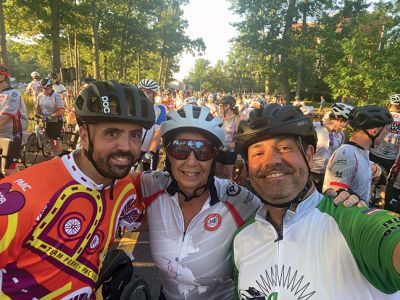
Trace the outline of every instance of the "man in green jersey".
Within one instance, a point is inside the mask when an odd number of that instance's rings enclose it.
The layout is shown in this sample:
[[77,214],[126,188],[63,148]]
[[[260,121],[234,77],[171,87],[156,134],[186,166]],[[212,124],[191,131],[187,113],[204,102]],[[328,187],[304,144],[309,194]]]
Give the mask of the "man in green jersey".
[[235,271],[236,299],[243,299],[391,299],[400,299],[400,215],[383,210],[355,207],[346,209],[341,205],[337,206],[328,198],[317,192],[310,178],[310,167],[316,144],[316,136],[312,123],[296,107],[271,104],[264,108],[253,111],[248,119],[241,122],[236,137],[238,147],[246,161],[251,185],[263,203],[255,217],[251,219],[237,232],[233,244],[233,256]]

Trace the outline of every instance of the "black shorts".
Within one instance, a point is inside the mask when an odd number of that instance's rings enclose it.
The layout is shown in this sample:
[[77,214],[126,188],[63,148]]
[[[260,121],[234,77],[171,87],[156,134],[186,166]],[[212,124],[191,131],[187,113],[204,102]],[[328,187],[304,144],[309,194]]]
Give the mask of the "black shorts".
[[1,165],[6,169],[14,169],[17,162],[21,157],[21,151],[22,147],[21,142],[22,142],[20,137],[14,137],[13,141],[8,140],[4,139],[0,139],[0,149],[2,157],[1,161]]
[[45,131],[48,138],[54,140],[61,140],[61,131],[63,126],[63,122],[62,120],[58,120],[55,122],[46,122],[46,126]]
[[216,160],[217,162],[222,164],[223,165],[235,165],[236,162],[237,152],[231,152],[219,150],[217,152]]

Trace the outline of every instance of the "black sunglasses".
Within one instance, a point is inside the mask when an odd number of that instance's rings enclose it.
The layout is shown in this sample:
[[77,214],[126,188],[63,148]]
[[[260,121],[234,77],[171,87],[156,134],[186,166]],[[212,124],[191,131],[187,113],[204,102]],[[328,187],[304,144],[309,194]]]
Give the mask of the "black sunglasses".
[[180,140],[175,140],[168,144],[167,149],[167,153],[177,160],[182,160],[187,159],[192,151],[194,152],[195,156],[198,161],[207,161],[215,157],[216,152],[216,148],[211,144],[205,141],[188,139],[178,139]]

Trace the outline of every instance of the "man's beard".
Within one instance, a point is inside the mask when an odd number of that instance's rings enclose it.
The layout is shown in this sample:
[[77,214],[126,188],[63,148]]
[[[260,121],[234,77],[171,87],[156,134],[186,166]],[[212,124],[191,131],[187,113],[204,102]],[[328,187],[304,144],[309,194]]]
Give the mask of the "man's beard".
[[[102,175],[108,178],[119,179],[126,177],[129,173],[136,159],[135,155],[133,153],[129,152],[118,151],[108,154],[107,156],[96,159],[93,157]],[[126,157],[130,162],[128,165],[124,166],[115,165],[110,162],[111,158],[116,157]]]

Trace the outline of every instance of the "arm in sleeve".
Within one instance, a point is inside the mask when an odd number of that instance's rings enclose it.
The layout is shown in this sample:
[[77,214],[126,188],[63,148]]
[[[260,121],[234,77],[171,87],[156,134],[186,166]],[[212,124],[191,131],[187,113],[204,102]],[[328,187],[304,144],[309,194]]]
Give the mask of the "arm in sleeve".
[[368,281],[379,290],[387,294],[391,294],[397,292],[400,288],[399,258],[400,246],[400,215],[389,211],[384,210],[354,207],[350,208],[346,208],[342,205],[337,207],[328,198],[328,201],[322,201],[318,207],[336,220],[340,230],[348,245],[361,273],[365,276]]
[[324,180],[323,191],[327,190],[329,188],[336,190],[343,188],[351,188],[352,182],[356,172],[357,172],[357,162],[355,156],[351,155],[344,155],[343,150],[338,148],[333,154],[329,160],[326,171]]
[[15,118],[19,110],[20,106],[20,102],[21,102],[19,93],[17,91],[13,91],[11,94],[7,95],[2,108],[0,112],[1,115],[6,115],[12,118]]
[[56,108],[59,109],[63,109],[64,111],[64,102],[59,94],[55,94],[55,98]]
[[254,216],[256,211],[260,205],[260,200],[255,195],[245,188],[232,182],[227,180],[230,183],[226,187],[216,186],[217,190],[222,188],[224,193],[223,193],[221,201],[223,201],[226,207],[229,211],[235,222],[238,228],[242,226],[247,220]]

